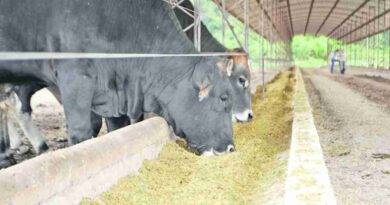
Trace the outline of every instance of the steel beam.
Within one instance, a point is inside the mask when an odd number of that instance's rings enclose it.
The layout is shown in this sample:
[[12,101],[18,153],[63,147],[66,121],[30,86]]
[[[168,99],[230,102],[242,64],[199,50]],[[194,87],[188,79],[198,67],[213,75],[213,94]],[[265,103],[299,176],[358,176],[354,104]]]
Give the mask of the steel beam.
[[[241,48],[243,48],[243,47],[239,39],[234,30],[233,26],[232,26],[227,18],[227,16],[222,15],[224,19],[224,20],[228,26],[232,33],[235,39]],[[223,13],[223,8],[221,8],[221,5],[217,4],[216,4],[221,12]]]
[[222,23],[221,27],[222,33],[222,43],[225,47],[225,20],[224,20],[226,17],[226,7],[225,0],[221,0],[222,6]]
[[[360,29],[364,27],[364,26],[369,24],[384,16],[388,13],[390,13],[390,9],[388,9],[379,15],[373,18],[359,26],[354,29],[348,33],[345,34],[345,36]],[[343,38],[344,36],[340,37]]]
[[325,18],[322,23],[319,27],[315,34],[317,36],[319,32],[322,28],[330,16],[333,12],[334,10],[337,6],[340,1],[341,0],[336,0],[336,1],[331,9]]
[[226,10],[228,11],[228,12],[235,8],[235,7],[243,2],[243,0],[239,0],[234,3],[236,4],[234,4]]
[[[386,69],[385,58],[385,50],[386,48],[383,41],[384,41],[385,36],[385,32],[383,33],[382,44],[383,47],[382,52],[382,57],[383,69]],[[386,1],[384,0],[380,0],[381,2],[383,1],[383,8],[385,12],[386,10]],[[386,26],[386,18],[384,18],[384,20],[383,25]]]
[[315,0],[312,0],[311,3],[309,11],[307,18],[306,23],[304,34],[305,35],[306,35],[308,26],[310,19],[314,3]]
[[200,52],[201,52],[201,14],[200,12],[201,0],[194,0],[194,44],[196,49]]
[[[264,57],[265,59],[264,50],[264,42],[265,38],[263,37],[264,35],[264,20],[263,22],[264,16],[264,12],[262,8],[260,9],[262,10],[260,22],[261,27],[260,32],[261,30],[261,37],[259,38],[261,41],[261,48],[260,61],[262,77],[262,93],[263,99],[265,96],[265,62]],[[262,6],[263,4],[263,0],[260,1],[262,2],[259,2],[259,8],[261,4]],[[262,37],[263,39],[260,38]]]
[[[268,20],[271,24],[273,28],[273,30],[274,28],[279,35],[279,31],[277,30],[275,25],[272,20],[270,14],[269,16],[269,12],[265,9],[264,10],[263,4],[260,4],[260,0],[256,0],[261,7],[264,13]],[[266,1],[266,2],[268,6],[268,1]],[[266,6],[267,8],[269,7],[267,6]]]
[[249,27],[248,14],[249,10],[248,5],[248,0],[244,0],[244,49],[248,54],[249,50]]
[[295,35],[294,29],[292,21],[292,17],[290,4],[290,0],[287,0],[287,4],[289,19],[291,28],[292,36]]
[[339,24],[329,33],[328,32],[327,36],[331,36],[335,31],[347,21],[357,12],[367,4],[370,0],[366,0],[361,4],[350,14]]

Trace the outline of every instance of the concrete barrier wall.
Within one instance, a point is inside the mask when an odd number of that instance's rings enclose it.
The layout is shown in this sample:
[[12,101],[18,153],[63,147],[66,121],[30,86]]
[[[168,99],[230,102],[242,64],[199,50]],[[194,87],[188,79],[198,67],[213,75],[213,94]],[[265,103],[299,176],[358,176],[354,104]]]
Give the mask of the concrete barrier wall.
[[170,131],[165,119],[156,117],[110,133],[104,136],[86,141],[71,147],[47,153],[21,163],[12,167],[0,171],[0,204],[78,204],[83,197],[95,197],[116,183],[118,179],[132,173],[136,173],[142,164],[143,160],[156,158],[166,141],[168,141],[170,136]]
[[315,126],[311,108],[309,103],[302,76],[300,70],[297,68],[296,77],[297,81],[296,90],[293,103],[294,103],[294,109],[293,126],[289,160],[288,165],[288,171],[286,183],[285,202],[286,205],[310,204],[319,204],[334,205],[336,202],[323,156],[318,134]]

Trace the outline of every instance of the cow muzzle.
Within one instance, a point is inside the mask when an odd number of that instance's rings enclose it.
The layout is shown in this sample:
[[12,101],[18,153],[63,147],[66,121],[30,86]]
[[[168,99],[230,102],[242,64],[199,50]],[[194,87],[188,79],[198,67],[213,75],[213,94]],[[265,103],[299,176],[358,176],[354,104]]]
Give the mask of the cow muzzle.
[[201,152],[201,156],[221,156],[235,151],[235,149],[234,145],[230,144],[231,145],[228,145],[226,150],[222,152],[219,152],[217,151],[213,148],[209,149],[211,150],[205,151],[202,153]]
[[245,110],[244,112],[238,113],[234,113],[232,116],[232,121],[235,122],[243,123],[251,121],[253,118],[254,117],[253,114],[252,110]]

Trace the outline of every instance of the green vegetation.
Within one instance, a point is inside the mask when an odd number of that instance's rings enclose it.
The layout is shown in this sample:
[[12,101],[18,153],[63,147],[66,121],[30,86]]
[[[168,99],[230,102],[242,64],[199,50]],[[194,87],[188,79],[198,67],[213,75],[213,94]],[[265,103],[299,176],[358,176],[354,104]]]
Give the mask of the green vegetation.
[[304,36],[302,35],[293,37],[292,46],[293,57],[297,65],[301,67],[320,67],[325,64],[329,57],[329,55],[333,50],[342,49],[346,51],[347,57],[347,66],[367,67],[366,66],[378,68],[388,68],[390,63],[390,55],[389,32],[385,32],[362,40],[355,43],[346,45],[339,41],[322,36],[316,37],[309,35]]
[[292,46],[292,51],[295,62],[299,67],[318,67],[322,66],[325,62],[327,58],[327,46],[328,38],[322,36],[317,38],[313,36],[305,36],[301,35],[293,37]]
[[377,68],[389,68],[390,60],[390,39],[389,37],[390,33],[389,31],[382,33],[362,40],[353,44],[344,47],[347,53],[347,60],[349,60],[348,65],[353,66],[367,66]]

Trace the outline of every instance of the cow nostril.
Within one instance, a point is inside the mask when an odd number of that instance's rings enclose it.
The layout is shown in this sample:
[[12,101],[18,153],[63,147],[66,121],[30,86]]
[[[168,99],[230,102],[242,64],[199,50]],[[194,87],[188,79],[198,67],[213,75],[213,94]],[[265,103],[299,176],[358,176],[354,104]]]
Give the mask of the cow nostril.
[[253,119],[253,114],[251,113],[248,114],[248,118],[249,120]]
[[234,145],[228,145],[227,149],[229,153],[230,152],[234,152],[235,150]]

